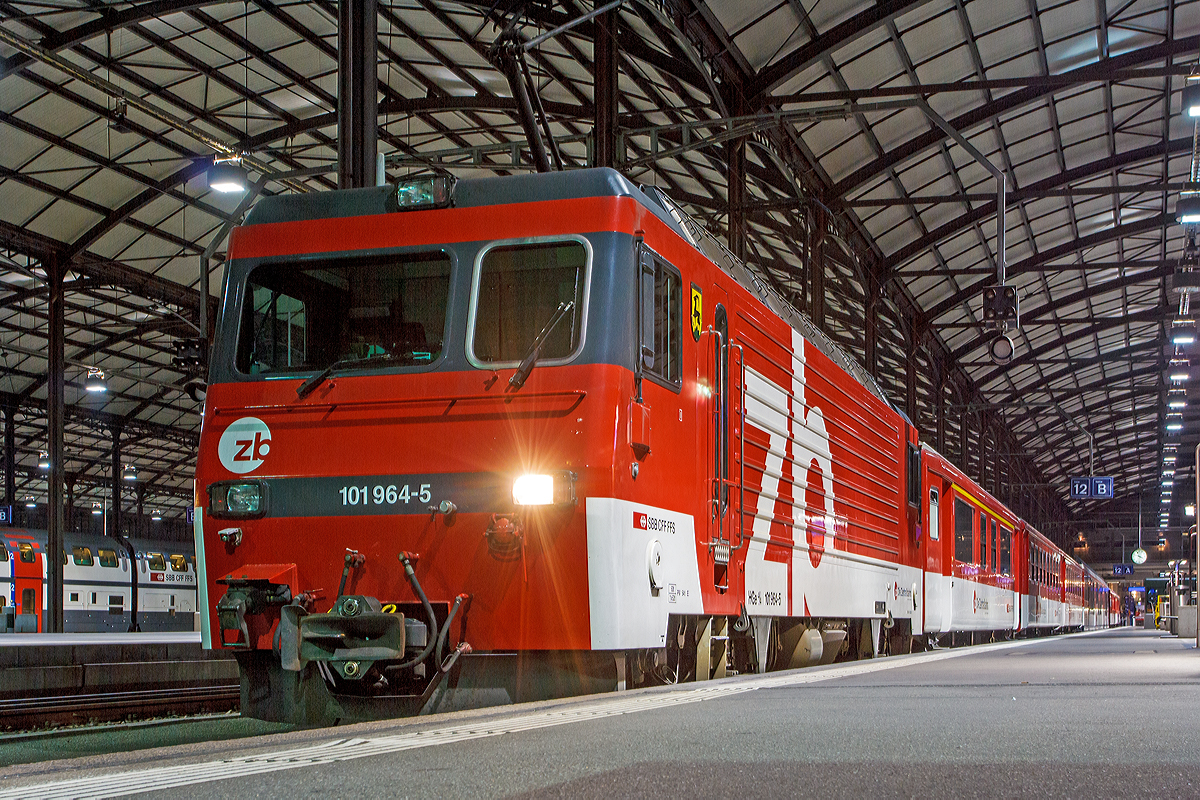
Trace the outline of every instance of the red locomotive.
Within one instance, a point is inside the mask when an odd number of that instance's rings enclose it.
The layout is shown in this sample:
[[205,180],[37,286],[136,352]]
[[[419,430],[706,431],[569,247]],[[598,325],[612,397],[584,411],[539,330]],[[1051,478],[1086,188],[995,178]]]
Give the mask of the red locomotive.
[[206,646],[235,649],[243,671],[243,712],[257,716],[315,721],[375,716],[463,702],[473,692],[505,692],[512,699],[819,663],[901,650],[944,635],[1084,626],[1081,594],[1063,591],[1069,559],[927,446],[866,373],[660,192],[599,169],[474,180],[425,177],[388,187],[262,199],[232,238],[222,309],[213,347],[197,474],[197,548]]

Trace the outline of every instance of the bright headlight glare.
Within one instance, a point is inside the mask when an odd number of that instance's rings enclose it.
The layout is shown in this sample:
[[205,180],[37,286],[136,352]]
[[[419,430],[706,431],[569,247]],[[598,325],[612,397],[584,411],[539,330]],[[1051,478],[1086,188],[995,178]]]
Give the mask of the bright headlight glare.
[[517,478],[514,482],[512,491],[514,503],[521,506],[548,505],[554,503],[554,479],[552,475],[534,474],[526,474]]

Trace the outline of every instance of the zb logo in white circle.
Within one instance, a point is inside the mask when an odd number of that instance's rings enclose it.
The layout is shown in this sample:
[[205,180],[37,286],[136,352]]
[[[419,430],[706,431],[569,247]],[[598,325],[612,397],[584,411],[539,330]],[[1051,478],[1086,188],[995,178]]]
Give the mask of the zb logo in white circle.
[[270,451],[271,441],[271,433],[267,425],[260,419],[253,417],[246,417],[233,422],[221,436],[218,446],[218,455],[223,466],[233,473],[244,474],[252,471],[261,465]]

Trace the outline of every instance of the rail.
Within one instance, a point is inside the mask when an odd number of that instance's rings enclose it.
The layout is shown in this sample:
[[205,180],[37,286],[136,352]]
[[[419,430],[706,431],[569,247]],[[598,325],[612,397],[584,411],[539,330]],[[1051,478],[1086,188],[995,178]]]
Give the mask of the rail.
[[240,706],[240,687],[237,683],[205,687],[188,687],[168,689],[130,690],[112,692],[58,696],[20,697],[0,700],[0,728],[12,730],[29,730],[53,724],[75,724],[87,722],[120,720],[206,711],[228,711]]

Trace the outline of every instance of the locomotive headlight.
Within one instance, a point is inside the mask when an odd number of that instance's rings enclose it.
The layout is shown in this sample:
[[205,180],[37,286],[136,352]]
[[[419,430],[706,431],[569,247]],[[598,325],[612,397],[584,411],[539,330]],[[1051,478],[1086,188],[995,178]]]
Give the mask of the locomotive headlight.
[[512,492],[514,503],[518,505],[548,505],[553,503],[554,495],[554,479],[552,475],[534,474],[527,474],[519,477],[514,481]]
[[208,487],[210,514],[216,518],[251,518],[263,516],[266,509],[266,488],[263,482],[256,480],[244,480],[215,483]]
[[574,486],[577,475],[571,472],[558,472],[551,474],[527,474],[519,476],[513,483],[512,494],[514,503],[519,506],[556,505],[570,505],[576,502]]

